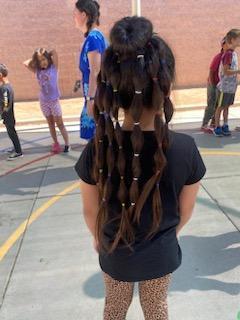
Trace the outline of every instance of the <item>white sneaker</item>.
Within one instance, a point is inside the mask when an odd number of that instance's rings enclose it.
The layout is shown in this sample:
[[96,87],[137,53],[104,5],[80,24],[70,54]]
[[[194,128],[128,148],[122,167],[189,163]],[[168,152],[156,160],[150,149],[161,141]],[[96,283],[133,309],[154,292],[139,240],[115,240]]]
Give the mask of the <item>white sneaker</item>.
[[7,159],[8,161],[12,161],[18,158],[23,157],[23,154],[21,153],[17,153],[15,152],[11,154]]

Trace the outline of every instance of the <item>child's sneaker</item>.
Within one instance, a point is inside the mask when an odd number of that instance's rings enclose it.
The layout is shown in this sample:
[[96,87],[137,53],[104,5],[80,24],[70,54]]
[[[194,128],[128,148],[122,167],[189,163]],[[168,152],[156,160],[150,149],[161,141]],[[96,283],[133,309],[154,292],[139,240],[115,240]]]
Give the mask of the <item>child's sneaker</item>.
[[55,143],[52,145],[52,149],[51,149],[53,153],[60,153],[62,150],[60,145],[58,144],[60,143]]
[[7,159],[8,161],[12,161],[18,158],[23,157],[23,155],[24,154],[20,153],[13,152]]
[[210,127],[206,126],[202,126],[201,129],[202,132],[212,134],[213,132],[213,131]]
[[216,127],[213,131],[214,135],[218,137],[223,137],[223,132],[221,127]]
[[222,131],[224,136],[230,136],[231,135],[231,131],[229,130],[229,126],[226,124],[222,126]]
[[71,147],[67,145],[65,145],[63,152],[66,153],[68,153],[71,149]]

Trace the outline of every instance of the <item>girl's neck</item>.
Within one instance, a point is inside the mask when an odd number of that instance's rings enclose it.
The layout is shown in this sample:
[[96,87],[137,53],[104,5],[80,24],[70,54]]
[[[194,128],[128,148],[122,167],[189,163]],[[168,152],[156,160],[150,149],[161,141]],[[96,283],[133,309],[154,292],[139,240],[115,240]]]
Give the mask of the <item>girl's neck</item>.
[[93,29],[97,28],[97,24],[96,23],[92,25],[92,27],[88,30],[87,26],[86,24],[84,28],[82,31],[84,34],[88,31],[88,33],[90,33]]
[[1,78],[0,81],[0,86],[4,85],[5,84],[9,83],[9,82],[7,78]]
[[[153,110],[148,110],[144,109],[142,115],[140,119],[140,126],[142,131],[154,131],[154,121],[156,112]],[[122,127],[122,129],[128,131],[128,130],[132,130],[134,126],[134,122],[131,115],[130,115],[128,111],[125,111],[125,115]]]

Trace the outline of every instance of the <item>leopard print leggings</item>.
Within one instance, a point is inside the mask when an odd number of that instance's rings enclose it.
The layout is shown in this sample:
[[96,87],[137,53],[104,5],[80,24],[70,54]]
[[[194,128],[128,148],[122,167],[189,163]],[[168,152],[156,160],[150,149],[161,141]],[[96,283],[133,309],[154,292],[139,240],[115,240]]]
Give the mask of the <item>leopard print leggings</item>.
[[[171,276],[170,274],[163,277],[156,279],[145,281],[139,282],[139,291],[140,303],[144,314],[145,320],[168,320],[168,315],[167,294]],[[126,282],[119,281],[115,280],[108,275],[104,273],[104,277],[106,296],[105,301],[104,316],[104,320],[124,320],[133,297],[134,283]]]

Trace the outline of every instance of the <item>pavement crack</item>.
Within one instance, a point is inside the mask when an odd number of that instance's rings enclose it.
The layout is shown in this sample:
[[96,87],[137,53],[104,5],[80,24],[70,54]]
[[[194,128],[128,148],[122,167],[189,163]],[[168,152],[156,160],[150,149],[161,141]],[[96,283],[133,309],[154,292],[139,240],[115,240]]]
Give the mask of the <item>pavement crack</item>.
[[215,204],[220,211],[224,214],[231,224],[235,227],[238,232],[240,232],[240,229],[239,228],[235,223],[229,216],[227,212],[226,212],[215,198],[214,198],[203,184],[201,184],[201,186],[203,189],[207,194],[210,198]]

